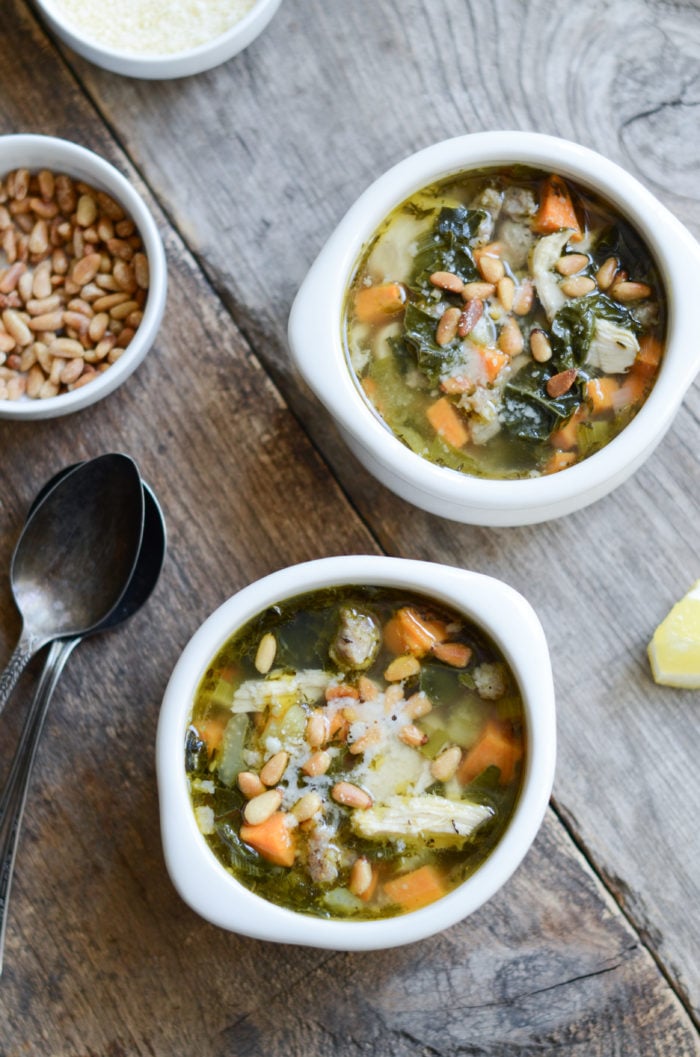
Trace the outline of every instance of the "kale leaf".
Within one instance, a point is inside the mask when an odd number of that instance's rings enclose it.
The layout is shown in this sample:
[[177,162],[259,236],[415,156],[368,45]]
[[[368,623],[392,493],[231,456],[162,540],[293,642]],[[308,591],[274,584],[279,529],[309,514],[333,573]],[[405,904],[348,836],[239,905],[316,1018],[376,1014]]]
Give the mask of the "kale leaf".
[[556,313],[551,326],[551,341],[553,352],[553,359],[557,372],[584,365],[594,334],[596,318],[602,318],[634,332],[640,331],[639,325],[628,310],[604,294],[595,293],[569,301]]
[[436,223],[428,235],[421,241],[414,259],[414,268],[409,285],[424,297],[435,292],[428,278],[436,271],[455,272],[464,282],[477,280],[478,274],[469,245],[487,216],[482,210],[473,210],[461,206],[453,208],[446,207],[440,210]]
[[513,435],[521,439],[538,442],[546,441],[551,433],[576,410],[582,399],[580,379],[575,383],[568,392],[557,398],[550,397],[546,390],[547,381],[560,369],[550,361],[546,364],[528,363],[505,385],[501,415],[503,426]]
[[457,363],[460,355],[460,345],[457,340],[445,346],[438,345],[435,335],[438,321],[415,304],[409,303],[405,311],[403,339],[413,352],[417,363],[432,385],[436,385],[443,374]]

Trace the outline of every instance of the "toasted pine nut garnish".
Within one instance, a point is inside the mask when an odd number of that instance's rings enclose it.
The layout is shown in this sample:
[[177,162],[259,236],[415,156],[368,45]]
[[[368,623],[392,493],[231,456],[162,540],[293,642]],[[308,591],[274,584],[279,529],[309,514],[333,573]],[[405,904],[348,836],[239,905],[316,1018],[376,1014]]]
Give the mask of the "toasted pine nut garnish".
[[586,276],[574,276],[564,280],[559,285],[560,290],[568,297],[575,298],[584,296],[596,289],[596,284],[595,280]]
[[369,890],[373,879],[373,871],[370,862],[364,857],[359,857],[353,864],[350,874],[349,887],[350,892],[359,897]]
[[407,745],[414,747],[419,747],[427,742],[428,736],[413,724],[408,724],[399,731],[398,738]]
[[515,293],[515,284],[513,279],[509,276],[505,276],[497,282],[497,291],[499,300],[503,308],[506,312],[510,312],[513,306]]
[[482,316],[484,311],[484,305],[483,301],[476,299],[468,300],[466,309],[460,315],[458,320],[457,331],[458,336],[463,338],[470,334]]
[[384,673],[384,678],[389,682],[398,682],[417,674],[420,670],[420,663],[416,657],[410,654],[407,654],[396,658],[389,664]]
[[330,723],[329,718],[321,709],[315,709],[309,716],[306,726],[305,737],[307,742],[311,748],[317,749],[321,747],[329,740],[330,728]]
[[518,355],[523,351],[524,345],[524,341],[522,333],[518,324],[512,316],[506,318],[498,337],[498,348],[509,356],[514,357]]
[[276,655],[277,649],[277,641],[274,635],[270,632],[263,635],[259,643],[254,662],[257,671],[261,674],[266,674],[270,671]]
[[551,345],[547,336],[543,330],[539,328],[534,328],[530,334],[530,349],[533,359],[541,364],[551,359],[552,355],[552,350]]
[[331,791],[332,798],[335,802],[344,806],[362,809],[367,809],[372,806],[372,798],[366,791],[355,785],[348,782],[342,781],[335,784]]
[[447,782],[454,776],[461,759],[462,752],[459,746],[452,746],[442,751],[432,762],[430,768],[431,775],[436,781]]
[[411,719],[418,719],[428,714],[432,711],[432,703],[427,695],[422,690],[409,697],[404,708],[404,715]]
[[525,279],[516,290],[513,303],[513,312],[517,315],[523,316],[528,314],[532,308],[534,301],[534,286],[531,280]]
[[248,825],[260,825],[273,815],[281,805],[283,797],[282,791],[278,789],[270,789],[265,792],[254,797],[246,804],[243,810],[243,816]]
[[438,288],[454,293],[458,294],[462,292],[464,285],[463,280],[457,275],[453,273],[444,271],[440,271],[433,273],[430,277],[430,282]]
[[301,770],[310,777],[316,777],[326,772],[330,766],[331,760],[330,754],[323,749],[312,754],[301,766]]
[[479,255],[477,262],[477,267],[483,279],[489,283],[496,284],[505,276],[505,267],[502,260],[498,257],[484,253]]
[[438,345],[444,346],[453,341],[457,334],[457,329],[461,314],[459,309],[455,307],[450,307],[445,310],[438,323],[436,331],[435,339]]
[[583,270],[589,263],[588,255],[572,253],[573,254],[566,254],[560,257],[555,266],[558,272],[563,276],[571,276]]
[[379,692],[379,688],[373,680],[366,676],[363,675],[358,678],[357,687],[361,701],[370,701],[375,699]]
[[267,760],[260,772],[260,779],[264,785],[270,787],[275,786],[279,783],[285,771],[289,761],[289,753],[285,751],[279,751]]
[[354,755],[359,755],[367,751],[370,747],[379,743],[382,736],[379,726],[372,726],[369,730],[356,740],[348,745],[349,752]]
[[616,281],[610,288],[610,295],[616,300],[620,302],[625,303],[648,298],[652,292],[651,287],[645,283],[630,281]]
[[607,291],[612,284],[618,270],[619,263],[616,257],[610,257],[601,265],[596,274],[596,278],[599,288],[603,291]]
[[237,783],[241,792],[249,800],[260,795],[266,791],[266,787],[260,779],[259,776],[252,772],[245,772],[239,772],[237,779]]
[[292,807],[291,811],[300,823],[307,821],[312,818],[321,810],[323,802],[319,793],[312,791],[301,796]]
[[496,288],[495,284],[488,282],[473,281],[464,285],[462,292],[463,299],[467,301],[476,300],[484,301],[491,297],[495,294]]
[[572,368],[554,375],[549,379],[546,385],[546,390],[549,396],[553,398],[559,397],[570,390],[576,379],[578,371]]

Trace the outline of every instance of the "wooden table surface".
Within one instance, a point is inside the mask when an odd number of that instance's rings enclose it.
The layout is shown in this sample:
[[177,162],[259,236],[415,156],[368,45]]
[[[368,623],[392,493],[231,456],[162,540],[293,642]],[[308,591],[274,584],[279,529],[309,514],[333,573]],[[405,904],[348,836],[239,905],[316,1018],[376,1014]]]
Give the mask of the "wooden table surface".
[[[148,606],[121,631],[85,642],[69,662],[44,731],[18,855],[0,994],[0,1055],[68,1057],[307,1057],[501,1055],[683,1055],[700,1053],[699,716],[698,693],[659,688],[650,679],[645,646],[657,622],[700,574],[698,455],[700,448],[700,392],[692,388],[669,434],[643,468],[615,493],[579,514],[541,526],[495,530],[456,525],[414,510],[381,487],[349,456],[327,416],[292,373],[284,334],[291,300],[315,254],[351,202],[383,170],[416,149],[452,135],[492,128],[534,129],[578,140],[624,165],[700,236],[699,147],[700,23],[697,4],[647,0],[493,0],[285,0],[269,28],[247,51],[211,73],[167,83],[131,81],[99,70],[56,44],[25,0],[4,0],[0,22],[0,133],[42,132],[81,142],[115,163],[145,196],[158,220],[168,255],[170,285],[166,317],[153,349],[139,370],[105,402],[61,420],[1,424],[0,569],[6,570],[28,505],[41,484],[63,465],[110,450],[131,452],[160,498],[169,524],[169,553],[159,586]],[[500,576],[530,599],[546,628],[555,668],[560,746],[554,796],[539,836],[517,874],[491,902],[461,924],[427,941],[391,951],[354,955],[260,943],[218,930],[196,917],[177,897],[163,869],[152,754],[159,702],[178,654],[198,625],[227,596],[267,572],[314,556],[375,551],[444,562]],[[39,667],[35,662],[20,683],[0,727],[0,773],[4,776]],[[0,583],[0,658],[8,657],[20,627],[5,572]]]

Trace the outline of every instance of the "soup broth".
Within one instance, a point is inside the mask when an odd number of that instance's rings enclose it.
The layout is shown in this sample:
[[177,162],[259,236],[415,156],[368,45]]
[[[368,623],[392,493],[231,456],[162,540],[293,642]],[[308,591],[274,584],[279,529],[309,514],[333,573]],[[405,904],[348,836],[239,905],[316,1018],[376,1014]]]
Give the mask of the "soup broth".
[[572,181],[524,166],[462,174],[427,187],[394,209],[361,256],[348,293],[344,319],[344,342],[355,377],[376,413],[408,448],[431,462],[473,475],[494,478],[526,478],[559,471],[599,450],[619,433],[641,407],[655,381],[662,355],[665,320],[662,284],[648,249],[630,225],[610,205]]
[[264,611],[228,641],[213,660],[198,689],[185,739],[185,765],[196,821],[215,857],[242,883],[271,902],[324,918],[376,919],[420,909],[454,889],[484,861],[505,830],[518,798],[525,743],[523,706],[517,683],[503,656],[486,635],[459,614],[418,596],[385,588],[346,587],[309,593]]

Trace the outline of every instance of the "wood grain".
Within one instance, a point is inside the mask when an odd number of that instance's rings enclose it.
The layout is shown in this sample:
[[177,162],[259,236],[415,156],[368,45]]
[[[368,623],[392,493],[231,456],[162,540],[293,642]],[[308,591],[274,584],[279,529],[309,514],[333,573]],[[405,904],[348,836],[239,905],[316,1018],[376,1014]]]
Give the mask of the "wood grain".
[[[570,32],[587,44],[601,31],[611,52],[602,68],[615,71],[613,43],[623,14],[596,2],[577,14],[568,4],[389,3],[335,5],[287,0],[264,37],[230,64],[188,81],[146,85],[103,73],[64,53],[86,90],[75,81],[24,2],[11,0],[0,37],[3,96],[0,131],[44,131],[79,140],[116,162],[153,203],[166,241],[171,283],[166,320],[155,346],[138,372],[107,401],[70,418],[31,426],[0,423],[4,479],[0,512],[0,567],[4,569],[34,491],[62,464],[116,448],[132,452],[163,503],[170,533],[169,556],[159,588],[147,608],[120,632],[84,643],[69,664],[48,721],[19,854],[0,1000],[0,1056],[46,1053],[59,1057],[278,1055],[433,1054],[694,1054],[700,1051],[691,1020],[669,982],[696,1001],[692,920],[674,903],[697,898],[690,788],[677,795],[677,768],[693,759],[692,701],[650,685],[642,653],[644,638],[692,564],[697,508],[691,489],[693,449],[679,429],[698,430],[689,402],[662,451],[636,479],[590,512],[538,529],[488,531],[455,526],[418,513],[384,491],[348,457],[326,417],[292,378],[283,334],[289,302],[313,254],[351,199],[388,163],[435,138],[491,124],[529,124],[544,83],[559,105],[583,76]],[[556,804],[523,866],[492,903],[449,932],[408,948],[364,956],[256,943],[215,929],[194,916],[176,896],[165,873],[160,850],[152,752],[159,700],[177,654],[204,616],[235,589],[276,567],[323,554],[379,549],[493,571],[528,594],[543,617],[554,652],[560,702],[562,749]],[[524,68],[519,51],[535,45],[537,28],[570,43],[552,63]],[[3,718],[0,760],[8,760],[32,672]],[[20,626],[6,589],[0,593],[0,645],[6,656]],[[563,111],[547,109],[550,130],[566,131]],[[618,5],[628,16],[661,8],[635,2]],[[640,577],[640,554],[653,558],[653,576]],[[675,7],[668,16],[682,27],[685,9]]]

